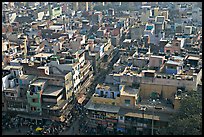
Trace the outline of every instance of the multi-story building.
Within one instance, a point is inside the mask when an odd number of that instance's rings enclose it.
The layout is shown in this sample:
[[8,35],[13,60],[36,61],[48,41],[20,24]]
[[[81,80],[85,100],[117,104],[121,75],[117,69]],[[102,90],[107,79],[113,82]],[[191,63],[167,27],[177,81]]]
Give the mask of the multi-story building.
[[[122,133],[131,134],[138,134],[141,130],[145,133],[150,132],[152,127],[151,121],[153,120],[155,124],[153,125],[155,130],[167,124],[169,119],[164,117],[171,115],[168,111],[174,112],[174,110],[163,106],[164,112],[157,110],[146,102],[146,106],[144,112],[142,109],[146,101],[140,101],[139,93],[140,89],[133,86],[133,87],[122,85],[115,86],[111,85],[110,86],[104,85],[97,85],[95,93],[90,100],[85,106],[88,111],[87,118],[88,122],[87,126],[93,130],[91,131],[101,134],[107,133],[112,134]],[[111,91],[111,87],[116,87],[117,92]],[[112,96],[108,96],[110,92],[112,92]],[[115,97],[113,96],[117,93]],[[167,111],[165,112],[165,108]]]
[[[22,71],[23,67],[21,66],[5,66],[7,67],[3,68],[3,72],[2,83],[3,81],[2,90],[2,96],[4,100],[3,104],[5,104],[3,108],[4,111],[12,111],[23,112],[27,112],[28,102],[27,104],[26,95],[26,86],[27,88],[30,80],[34,79],[34,76],[25,76],[27,77],[23,76],[23,72]],[[26,79],[27,81],[26,82],[22,79]]]

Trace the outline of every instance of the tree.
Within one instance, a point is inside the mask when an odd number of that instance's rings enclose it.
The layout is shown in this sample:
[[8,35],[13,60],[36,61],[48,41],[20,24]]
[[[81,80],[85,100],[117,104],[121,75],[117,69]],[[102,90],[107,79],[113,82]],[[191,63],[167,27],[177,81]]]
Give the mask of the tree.
[[179,109],[178,113],[174,114],[170,119],[168,126],[159,130],[159,134],[166,135],[201,135],[202,133],[202,95],[200,92],[192,91],[187,94],[187,96],[184,96],[181,101],[181,105]]

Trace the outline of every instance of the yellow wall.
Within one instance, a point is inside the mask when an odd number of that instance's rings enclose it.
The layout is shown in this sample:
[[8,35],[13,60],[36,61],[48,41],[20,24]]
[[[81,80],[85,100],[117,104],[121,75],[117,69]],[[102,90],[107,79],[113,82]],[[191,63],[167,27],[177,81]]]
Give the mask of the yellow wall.
[[94,103],[107,104],[113,105],[114,102],[116,106],[117,105],[120,103],[120,98],[118,97],[116,97],[116,99],[107,98],[99,97],[93,97],[93,95],[91,99]]
[[120,106],[127,106],[125,105],[125,101],[126,99],[130,100],[130,107],[134,107],[135,105],[135,101],[136,103],[135,97],[131,96],[127,96],[121,95],[120,98]]
[[177,89],[177,87],[175,86],[162,85],[148,84],[140,84],[140,90],[141,88],[140,95],[143,99],[144,98],[148,99],[149,98],[151,93],[153,92],[151,91],[154,91],[160,94],[161,94],[161,90],[162,91],[163,97],[164,98],[174,99],[174,93],[176,93]]

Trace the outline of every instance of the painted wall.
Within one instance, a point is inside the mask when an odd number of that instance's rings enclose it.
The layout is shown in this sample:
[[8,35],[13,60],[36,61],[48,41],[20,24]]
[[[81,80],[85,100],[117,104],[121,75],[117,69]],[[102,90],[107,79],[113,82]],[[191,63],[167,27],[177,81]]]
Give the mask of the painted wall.
[[175,94],[177,90],[177,86],[164,85],[148,84],[145,83],[144,85],[143,83],[141,84],[140,85],[141,92],[140,90],[139,95],[141,96],[142,100],[143,98],[148,99],[150,98],[150,94],[154,91],[160,94],[162,93],[164,99],[165,98],[169,98],[174,99],[174,94]]

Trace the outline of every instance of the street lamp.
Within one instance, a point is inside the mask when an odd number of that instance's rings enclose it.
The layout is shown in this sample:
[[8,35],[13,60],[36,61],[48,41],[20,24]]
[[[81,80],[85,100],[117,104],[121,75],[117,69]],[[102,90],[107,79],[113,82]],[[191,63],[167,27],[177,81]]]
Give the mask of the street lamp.
[[151,133],[153,136],[154,132],[153,134],[154,126],[154,110],[156,101],[153,99],[152,104],[153,102],[153,109],[152,113],[153,111],[152,116],[152,133]]

